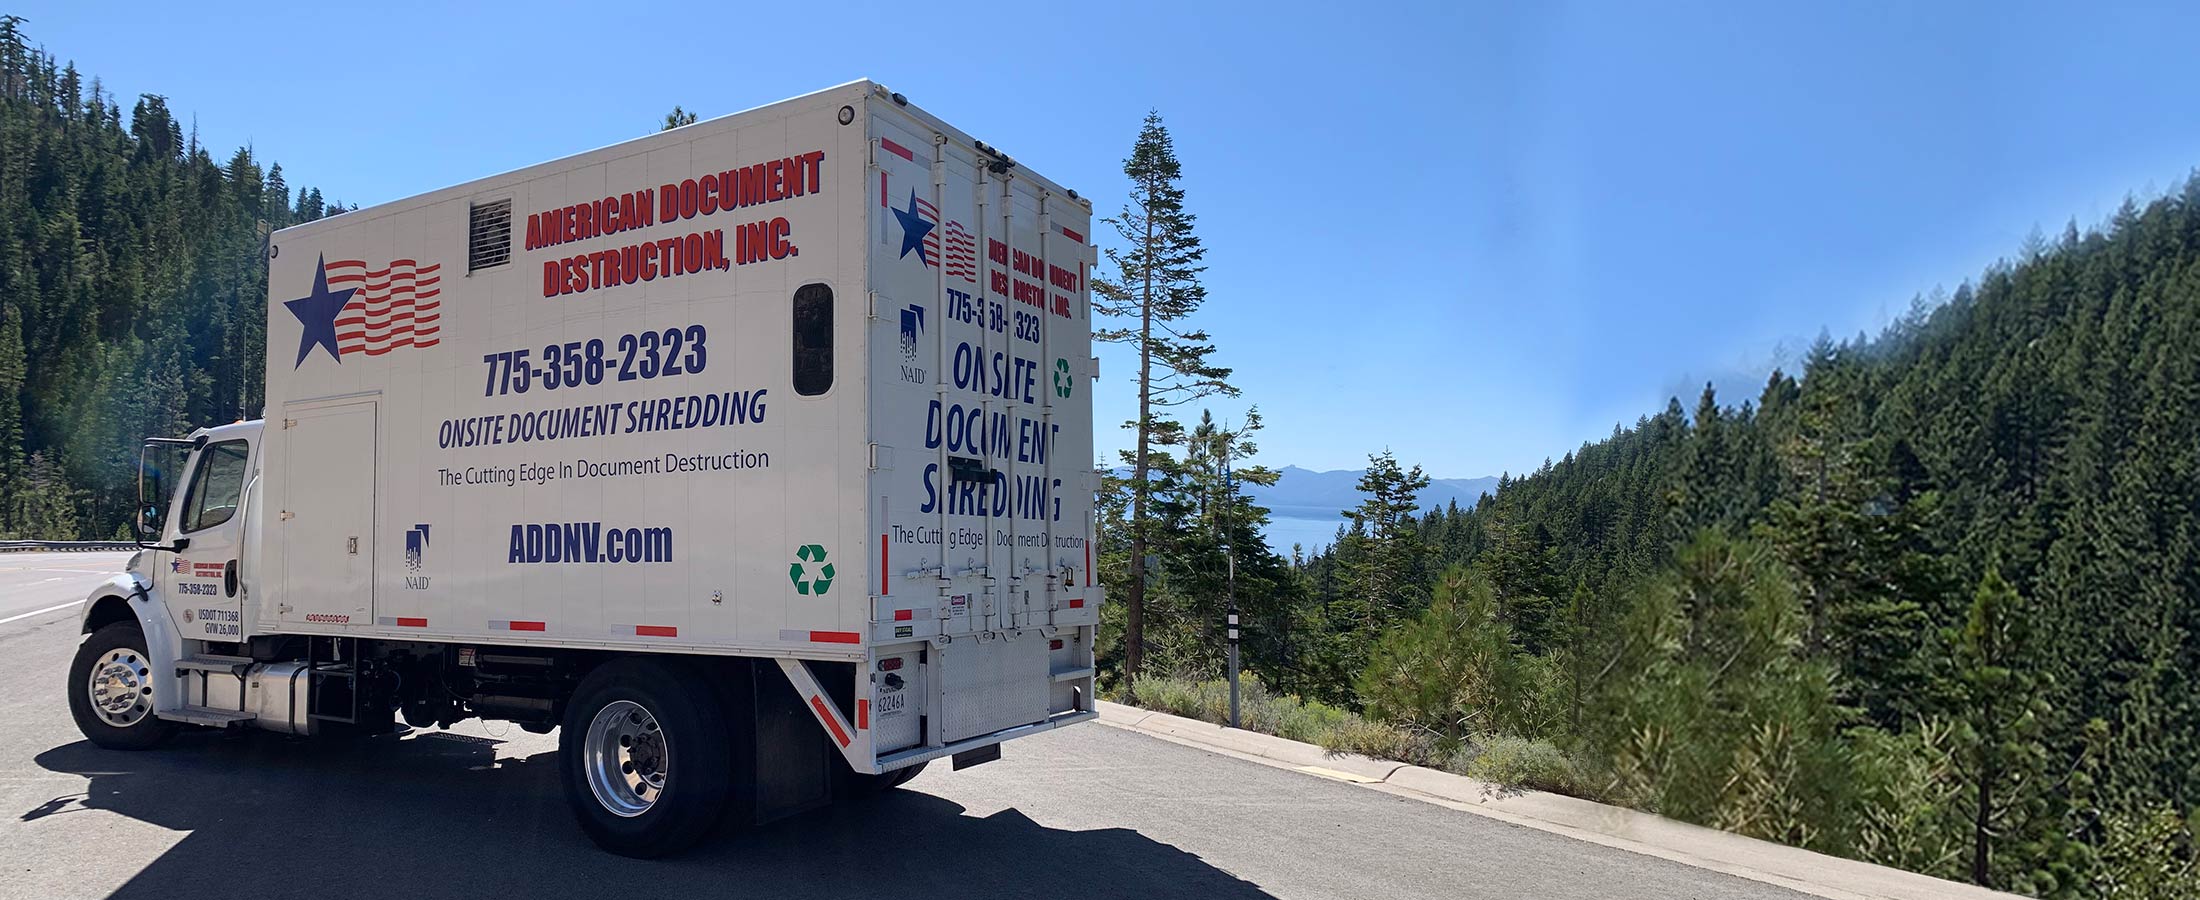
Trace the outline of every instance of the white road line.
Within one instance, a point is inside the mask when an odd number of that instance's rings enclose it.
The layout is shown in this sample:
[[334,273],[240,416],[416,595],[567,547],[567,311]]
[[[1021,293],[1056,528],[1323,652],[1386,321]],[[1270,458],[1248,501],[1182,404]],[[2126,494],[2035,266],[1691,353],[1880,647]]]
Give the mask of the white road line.
[[87,601],[81,599],[78,600],[20,614],[6,618],[0,618],[0,625],[31,617],[79,606]]

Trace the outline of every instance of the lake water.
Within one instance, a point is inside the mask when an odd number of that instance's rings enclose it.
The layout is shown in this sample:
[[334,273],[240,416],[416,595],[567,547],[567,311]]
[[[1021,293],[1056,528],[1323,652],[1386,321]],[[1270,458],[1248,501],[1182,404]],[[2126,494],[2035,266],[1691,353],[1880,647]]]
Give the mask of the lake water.
[[1327,546],[1334,540],[1337,527],[1346,522],[1341,516],[1333,514],[1323,517],[1272,516],[1264,533],[1273,550],[1288,559],[1294,543],[1301,544],[1308,556]]

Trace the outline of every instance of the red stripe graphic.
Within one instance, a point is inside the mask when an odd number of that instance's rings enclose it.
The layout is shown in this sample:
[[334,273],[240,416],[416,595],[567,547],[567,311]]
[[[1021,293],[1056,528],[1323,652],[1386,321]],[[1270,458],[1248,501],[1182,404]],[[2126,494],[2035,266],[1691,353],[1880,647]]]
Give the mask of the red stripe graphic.
[[427,627],[428,621],[426,618],[399,617],[395,619],[395,624],[400,627]]
[[836,716],[829,711],[820,697],[814,695],[810,698],[813,708],[821,721],[825,723],[838,743],[844,748],[850,743],[850,739],[840,725]]
[[888,555],[889,549],[888,536],[882,533],[880,541],[881,547],[881,559],[880,592],[882,596],[890,595],[891,582],[888,574]]
[[677,637],[677,628],[672,626],[636,625],[635,632],[638,636]]
[[514,631],[524,631],[541,632],[546,630],[546,623],[538,621],[510,621],[507,629]]
[[811,631],[808,638],[812,642],[859,644],[861,638],[859,634],[852,632],[822,631]]
[[1083,235],[1067,227],[1057,226],[1060,233],[1069,238],[1083,244],[1084,239]]
[[401,347],[435,347],[440,341],[439,263],[423,266],[410,259],[394,259],[381,269],[369,269],[365,260],[350,259],[326,262],[327,281],[333,288],[354,290],[354,294],[336,319],[339,355],[381,356]]
[[881,146],[889,152],[899,156],[908,161],[914,162],[913,154],[910,150],[889,139],[881,137]]

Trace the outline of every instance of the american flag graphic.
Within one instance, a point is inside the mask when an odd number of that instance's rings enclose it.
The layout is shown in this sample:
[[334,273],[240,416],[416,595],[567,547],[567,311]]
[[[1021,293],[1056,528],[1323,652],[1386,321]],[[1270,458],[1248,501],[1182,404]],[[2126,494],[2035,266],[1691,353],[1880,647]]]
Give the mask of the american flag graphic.
[[[923,238],[923,261],[927,267],[939,267],[941,257],[941,243],[938,227],[927,231]],[[912,195],[912,202],[920,217],[936,226],[939,222],[937,206],[919,197]]]
[[947,274],[957,276],[968,282],[975,284],[979,280],[976,259],[976,244],[974,239],[959,221],[951,221],[945,227],[946,233],[944,259],[944,267]]
[[327,283],[330,290],[357,289],[334,320],[340,355],[380,356],[402,347],[430,347],[439,344],[439,263],[421,266],[413,259],[398,259],[379,269],[370,269],[364,260],[334,260],[326,262]]

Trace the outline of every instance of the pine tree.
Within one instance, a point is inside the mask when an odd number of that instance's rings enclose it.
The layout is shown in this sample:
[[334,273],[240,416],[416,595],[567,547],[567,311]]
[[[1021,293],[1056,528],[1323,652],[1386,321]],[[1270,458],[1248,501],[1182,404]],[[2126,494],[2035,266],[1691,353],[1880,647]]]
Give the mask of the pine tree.
[[1391,451],[1370,455],[1370,465],[1359,480],[1358,488],[1365,497],[1360,505],[1343,513],[1364,536],[1365,548],[1361,562],[1351,570],[1354,586],[1362,604],[1363,626],[1371,629],[1398,614],[1416,609],[1422,586],[1413,579],[1426,548],[1415,531],[1416,495],[1431,483],[1418,464],[1407,470],[1402,468]]
[[1128,569],[1125,582],[1124,674],[1127,690],[1133,693],[1145,652],[1146,560],[1155,525],[1152,505],[1157,448],[1183,444],[1183,426],[1167,417],[1165,409],[1216,394],[1235,397],[1238,391],[1227,382],[1231,371],[1208,361],[1214,347],[1208,334],[1184,325],[1205,299],[1203,247],[1193,230],[1196,218],[1185,210],[1181,168],[1171,137],[1157,112],[1150,112],[1123,167],[1131,183],[1130,198],[1120,213],[1108,219],[1125,245],[1106,251],[1116,277],[1094,279],[1095,309],[1103,315],[1137,320],[1135,327],[1096,330],[1095,339],[1131,345],[1137,353],[1138,417],[1127,426],[1135,430],[1135,449],[1124,455],[1131,470],[1128,483]]
[[699,120],[697,114],[687,110],[676,104],[671,111],[663,118],[660,131],[668,131],[694,123]]
[[1454,567],[1439,579],[1431,605],[1416,618],[1389,632],[1375,648],[1358,687],[1371,715],[1435,736],[1443,753],[1454,752],[1470,738],[1500,734],[1534,734],[1539,728],[1530,715],[1534,688],[1530,660],[1513,640],[1513,632],[1499,617],[1496,590],[1487,577],[1466,567]]
[[[1989,569],[1975,592],[1966,623],[1956,639],[1954,656],[1961,697],[1956,738],[1958,769],[1966,783],[1970,820],[1969,877],[1975,884],[2044,893],[2038,888],[2059,886],[2051,874],[2013,863],[2037,863],[2054,858],[2061,837],[2060,796],[2064,785],[2049,758],[2045,729],[2052,710],[2031,625],[2035,612],[1997,570]],[[1995,853],[1998,846],[2005,852],[1998,863]]]

